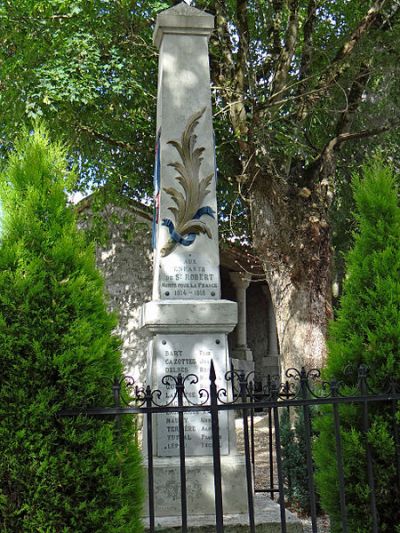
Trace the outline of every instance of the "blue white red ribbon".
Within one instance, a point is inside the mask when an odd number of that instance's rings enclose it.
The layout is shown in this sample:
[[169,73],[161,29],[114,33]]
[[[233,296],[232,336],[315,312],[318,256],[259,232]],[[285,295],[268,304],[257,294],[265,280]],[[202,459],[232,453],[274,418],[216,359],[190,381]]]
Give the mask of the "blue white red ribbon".
[[[174,223],[169,219],[163,219],[162,224],[168,228],[170,234],[170,238],[174,241],[184,246],[188,246],[192,244],[196,237],[196,233],[191,233],[186,236],[183,236],[175,230]],[[194,216],[193,219],[199,219],[202,215],[207,215],[215,219],[215,213],[212,208],[208,206],[204,206],[199,209]]]
[[154,207],[153,212],[152,235],[152,245],[154,250],[156,248],[157,230],[157,226],[159,218],[160,196],[160,146],[161,128],[157,135],[155,150],[155,156],[154,177],[153,175],[154,183]]

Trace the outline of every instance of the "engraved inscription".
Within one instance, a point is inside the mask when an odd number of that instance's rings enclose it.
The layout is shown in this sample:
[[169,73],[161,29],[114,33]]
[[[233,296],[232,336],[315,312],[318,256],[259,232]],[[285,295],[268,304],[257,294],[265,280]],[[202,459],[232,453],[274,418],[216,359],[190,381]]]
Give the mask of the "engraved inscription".
[[168,292],[168,296],[172,298],[211,298],[218,295],[219,287],[219,276],[216,270],[197,258],[191,256],[179,258],[165,267],[160,278],[160,285],[163,296]]
[[[194,373],[199,379],[198,383],[190,383],[191,379],[185,382],[185,397],[184,404],[199,404],[206,399],[200,396],[201,389],[209,390],[209,375],[211,360],[212,359],[216,368],[217,375],[223,375],[225,347],[221,345],[216,348],[210,347],[211,343],[210,337],[198,335],[189,336],[185,335],[176,335],[174,339],[162,342],[161,338],[156,340],[157,354],[157,374],[161,383],[161,376],[168,375],[176,376],[180,373],[184,377]],[[206,410],[203,412],[186,414],[184,418],[184,434],[186,455],[191,456],[212,455],[211,416]],[[159,414],[157,425],[157,456],[177,456],[179,452],[179,437],[178,414]],[[170,402],[175,394],[175,385],[172,381],[160,388],[164,400]],[[220,437],[222,454],[229,454],[228,436]],[[223,427],[227,427],[227,412],[220,412],[220,423]]]

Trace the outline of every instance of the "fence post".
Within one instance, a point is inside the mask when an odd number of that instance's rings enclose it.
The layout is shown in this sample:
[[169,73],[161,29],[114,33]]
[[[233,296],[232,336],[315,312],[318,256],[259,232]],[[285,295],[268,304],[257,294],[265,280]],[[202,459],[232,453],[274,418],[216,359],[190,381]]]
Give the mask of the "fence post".
[[[283,399],[288,400],[291,398],[290,385],[289,381],[287,380],[286,379],[281,396]],[[289,468],[286,473],[287,478],[288,492],[290,495],[292,492],[292,477],[291,473],[290,468]],[[290,405],[287,405],[286,410],[287,410],[289,425],[291,420],[291,416]]]
[[273,402],[273,407],[272,407],[274,423],[276,456],[278,479],[279,501],[280,509],[281,529],[281,533],[287,533],[284,486],[282,462],[280,432],[280,425],[278,407],[279,391],[279,384],[273,380],[271,384],[271,398]]
[[147,444],[148,466],[148,489],[149,511],[149,519],[150,533],[155,533],[155,523],[154,500],[154,478],[153,455],[153,441],[152,418],[151,408],[152,406],[152,392],[150,387],[148,384],[145,391],[145,403],[147,410],[146,418],[147,434]]
[[[186,477],[185,452],[184,423],[184,415],[182,411],[179,411],[178,416],[179,439],[180,457],[180,473],[181,495],[182,530],[182,533],[187,533],[187,500]],[[183,407],[184,381],[180,372],[177,377],[176,386],[178,402],[178,407]]]
[[[244,437],[245,455],[246,471],[247,489],[248,503],[249,521],[250,532],[254,533],[255,531],[254,508],[253,485],[251,461],[249,441],[248,414],[248,410],[246,407],[242,409]],[[239,376],[240,395],[242,403],[246,405],[247,395],[247,389],[246,391],[247,381],[244,372],[241,372]]]
[[213,361],[211,360],[209,379],[210,379],[210,407],[212,436],[213,458],[214,482],[215,501],[216,523],[216,533],[223,533],[224,529],[223,520],[222,486],[221,471],[220,442],[218,411],[218,396],[216,382],[216,376]]
[[[253,480],[255,480],[255,442],[254,421],[255,411],[253,406],[250,410],[250,431],[251,453],[251,460],[253,476]],[[254,405],[256,398],[256,394],[255,389],[251,380],[248,386],[249,398],[252,404]]]
[[370,490],[370,505],[373,523],[373,533],[378,533],[378,522],[375,492],[375,485],[372,460],[372,453],[371,446],[368,440],[369,423],[368,416],[368,402],[366,398],[368,394],[367,375],[368,368],[364,365],[360,365],[358,369],[358,384],[361,396],[365,397],[362,403],[363,409],[362,417],[363,419],[362,425],[366,444],[367,462],[368,483]]
[[[347,513],[345,497],[345,485],[343,459],[342,442],[340,428],[339,408],[337,403],[333,403],[332,407],[333,409],[334,425],[336,446],[337,464],[339,483],[339,490],[342,527],[343,533],[348,533]],[[332,398],[338,398],[338,384],[336,380],[332,380],[330,384],[330,390]]]
[[[306,459],[308,478],[308,485],[310,502],[312,529],[312,533],[317,533],[316,506],[315,489],[314,485],[313,472],[312,451],[311,446],[311,434],[312,430],[311,425],[310,408],[306,403],[303,407],[306,451]],[[306,401],[308,397],[308,376],[303,366],[300,373],[301,396]]]

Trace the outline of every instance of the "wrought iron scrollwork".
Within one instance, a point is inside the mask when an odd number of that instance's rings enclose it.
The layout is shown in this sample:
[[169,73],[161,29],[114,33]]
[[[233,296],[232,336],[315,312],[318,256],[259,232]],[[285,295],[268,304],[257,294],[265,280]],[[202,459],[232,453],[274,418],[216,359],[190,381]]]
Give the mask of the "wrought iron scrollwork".
[[[233,370],[226,372],[222,385],[217,386],[215,372],[210,376],[209,389],[206,382],[197,375],[192,373],[185,375],[166,375],[161,379],[160,388],[153,389],[149,386],[139,386],[131,376],[123,376],[113,381],[113,389],[114,407],[132,406],[139,407],[145,406],[166,407],[177,404],[198,407],[210,405],[210,397],[212,386],[214,397],[218,403],[226,405],[247,402],[269,402],[337,398],[350,398],[357,395],[366,396],[376,394],[400,394],[400,383],[392,377],[387,379],[379,393],[373,390],[369,383],[369,371],[366,365],[360,365],[355,373],[354,367],[348,368],[343,373],[345,379],[337,380],[333,378],[328,381],[322,379],[320,370],[313,368],[309,370],[290,368],[285,372],[286,381],[281,382],[278,376],[268,376],[265,385],[260,389],[256,389],[254,371],[247,374]],[[350,384],[349,376],[357,378]],[[168,396],[169,391],[172,395]]]

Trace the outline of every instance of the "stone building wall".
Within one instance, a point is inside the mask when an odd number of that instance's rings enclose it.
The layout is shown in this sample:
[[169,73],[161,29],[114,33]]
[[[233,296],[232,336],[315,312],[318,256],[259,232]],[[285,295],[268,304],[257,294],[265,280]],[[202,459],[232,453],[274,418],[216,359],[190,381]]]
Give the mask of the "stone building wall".
[[[142,383],[146,380],[147,338],[139,328],[140,309],[143,303],[151,300],[152,290],[152,259],[151,236],[151,217],[146,213],[138,209],[128,210],[108,206],[102,210],[102,216],[107,229],[106,233],[105,244],[97,246],[96,253],[96,263],[104,275],[109,309],[117,313],[119,322],[116,332],[122,339],[122,358],[125,368],[125,373]],[[88,202],[79,209],[82,226],[87,228],[90,224],[91,216],[90,206]]]

